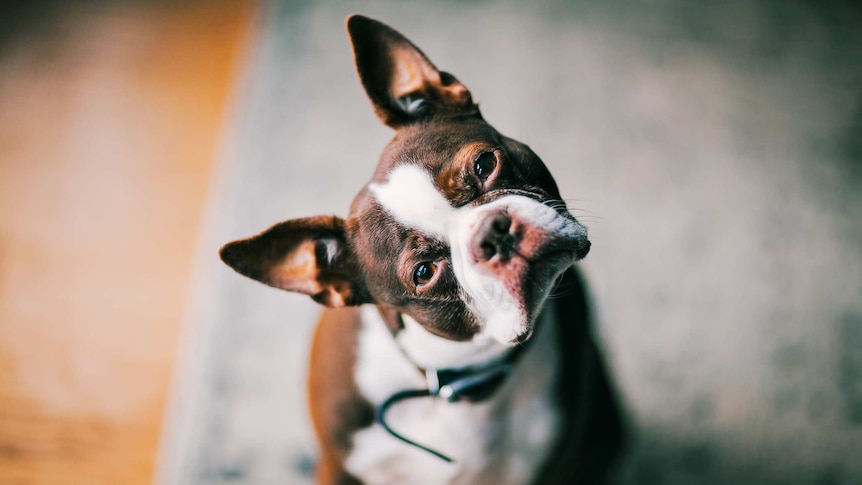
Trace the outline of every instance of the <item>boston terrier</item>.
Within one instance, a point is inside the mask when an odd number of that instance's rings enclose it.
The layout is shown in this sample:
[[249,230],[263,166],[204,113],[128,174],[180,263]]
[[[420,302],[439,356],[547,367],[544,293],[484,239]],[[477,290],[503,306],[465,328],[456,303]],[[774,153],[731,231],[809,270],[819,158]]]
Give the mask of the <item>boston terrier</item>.
[[618,405],[591,330],[583,281],[573,265],[591,250],[586,228],[569,212],[548,169],[528,146],[499,133],[485,121],[469,90],[452,75],[437,68],[418,47],[386,24],[355,14],[346,20],[359,78],[379,119],[395,131],[368,183],[357,194],[346,218],[326,215],[289,220],[248,239],[231,242],[220,250],[223,261],[241,274],[277,288],[304,293],[326,307],[313,338],[308,385],[311,415],[321,449],[317,477],[319,483],[422,484],[569,484],[604,483],[623,442],[623,428]]

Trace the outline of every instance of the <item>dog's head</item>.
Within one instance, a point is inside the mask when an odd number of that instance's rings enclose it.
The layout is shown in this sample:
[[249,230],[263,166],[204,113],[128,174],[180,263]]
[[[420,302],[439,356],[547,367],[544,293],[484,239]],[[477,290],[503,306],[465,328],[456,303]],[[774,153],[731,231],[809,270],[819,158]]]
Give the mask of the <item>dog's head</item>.
[[452,75],[438,70],[418,48],[396,31],[376,21],[353,15],[347,22],[359,76],[378,117],[397,132],[395,138],[386,147],[370,182],[357,194],[347,218],[322,216],[285,221],[254,237],[230,243],[221,250],[222,259],[239,273],[279,288],[309,294],[315,301],[331,307],[374,303],[407,316],[433,334],[456,341],[483,339],[513,345],[530,337],[535,318],[560,274],[589,251],[586,229],[567,211],[554,181],[543,162],[525,145],[500,134],[484,120],[468,89]]

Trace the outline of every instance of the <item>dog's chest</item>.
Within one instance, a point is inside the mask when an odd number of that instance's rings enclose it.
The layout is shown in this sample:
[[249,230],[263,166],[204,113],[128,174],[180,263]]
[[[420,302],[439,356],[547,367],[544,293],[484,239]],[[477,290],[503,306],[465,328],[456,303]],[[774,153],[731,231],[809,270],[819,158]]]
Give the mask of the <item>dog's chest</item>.
[[[449,403],[441,399],[421,398],[402,401],[392,406],[387,414],[387,421],[391,427],[404,436],[453,458],[456,463],[449,464],[427,452],[400,441],[375,424],[353,434],[352,450],[344,463],[350,473],[367,483],[500,483],[527,483],[543,463],[557,437],[559,414],[554,398],[554,385],[558,358],[553,321],[543,323],[509,379],[490,399],[477,403]],[[362,313],[363,324],[358,343],[355,377],[360,392],[376,406],[394,393],[407,389],[422,389],[425,385],[424,378],[398,348],[373,306]]]

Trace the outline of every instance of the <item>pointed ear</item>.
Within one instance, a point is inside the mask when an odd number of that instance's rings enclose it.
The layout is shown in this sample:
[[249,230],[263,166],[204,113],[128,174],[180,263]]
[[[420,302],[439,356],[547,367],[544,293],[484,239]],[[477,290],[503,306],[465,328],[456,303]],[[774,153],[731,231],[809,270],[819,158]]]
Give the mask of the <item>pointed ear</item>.
[[474,104],[469,90],[449,73],[439,71],[418,48],[401,34],[381,22],[359,15],[353,15],[347,18],[347,29],[352,43],[357,71],[363,86],[374,107],[377,116],[387,125],[396,128],[437,115],[452,113],[480,116],[478,106]]
[[317,302],[330,307],[354,305],[370,302],[356,257],[347,241],[344,220],[333,216],[321,216],[309,218],[296,219],[277,224],[259,235],[227,244],[220,251],[221,260],[241,274],[274,287],[310,295]]

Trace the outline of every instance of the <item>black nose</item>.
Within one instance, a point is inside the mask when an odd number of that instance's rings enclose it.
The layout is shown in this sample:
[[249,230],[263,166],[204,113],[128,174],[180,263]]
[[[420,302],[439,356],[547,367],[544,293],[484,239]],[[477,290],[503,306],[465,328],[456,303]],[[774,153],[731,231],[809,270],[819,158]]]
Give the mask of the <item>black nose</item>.
[[487,261],[497,255],[504,261],[510,258],[516,244],[516,237],[510,231],[512,224],[512,219],[506,212],[498,212],[484,219],[475,234],[474,241],[474,250],[476,258],[481,261]]

